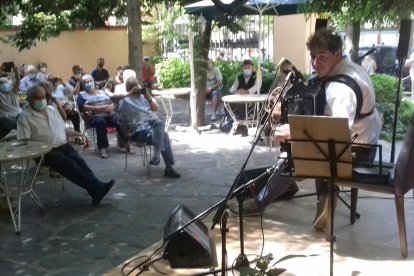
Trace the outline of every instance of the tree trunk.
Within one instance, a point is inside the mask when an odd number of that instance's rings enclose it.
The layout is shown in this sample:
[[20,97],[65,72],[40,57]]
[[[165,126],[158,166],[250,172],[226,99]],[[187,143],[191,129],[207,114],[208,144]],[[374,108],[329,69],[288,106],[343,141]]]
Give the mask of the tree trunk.
[[350,23],[345,26],[346,38],[346,43],[347,45],[351,45],[351,51],[350,49],[351,59],[355,61],[358,57],[359,44],[360,36],[360,22],[353,22],[351,23]]
[[128,48],[129,52],[128,56],[128,60],[130,68],[136,72],[138,81],[142,84],[142,24],[140,6],[140,0],[127,0],[127,6],[128,28]]
[[189,106],[195,106],[196,112],[192,112],[191,125],[198,127],[205,125],[205,98],[207,71],[207,64],[208,54],[210,46],[210,42],[212,26],[212,20],[207,20],[205,29],[203,33],[195,38],[194,42],[195,78],[195,97],[190,97],[190,101],[194,101],[196,102]]

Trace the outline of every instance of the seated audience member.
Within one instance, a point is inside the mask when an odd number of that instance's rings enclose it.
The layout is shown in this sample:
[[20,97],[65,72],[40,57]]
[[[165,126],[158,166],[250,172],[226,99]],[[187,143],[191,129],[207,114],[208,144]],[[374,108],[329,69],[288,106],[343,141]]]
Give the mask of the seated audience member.
[[143,60],[143,69],[142,67],[143,75],[143,79],[144,87],[147,88],[153,89],[157,89],[155,74],[155,70],[153,66],[150,62],[150,58],[147,56],[145,56]]
[[21,79],[20,83],[20,87],[19,87],[21,92],[26,93],[30,87],[31,87],[38,84],[39,82],[39,81],[36,77],[36,70],[35,66],[31,65],[28,65],[27,68],[26,72],[26,76]]
[[72,90],[73,95],[77,96],[82,89],[83,91],[82,82],[83,70],[81,66],[82,65],[74,65],[72,68],[73,75],[71,77],[68,82],[73,88],[73,92]]
[[41,86],[35,85],[29,89],[27,98],[29,105],[21,115],[18,120],[17,135],[19,140],[32,140],[45,142],[53,146],[51,151],[44,155],[44,164],[79,186],[85,189],[92,198],[92,206],[98,205],[114,184],[114,180],[105,183],[97,179],[85,161],[71,145],[67,143],[67,136],[79,136],[82,134],[69,130],[65,129],[65,124],[58,112],[53,106],[47,106],[45,91]]
[[97,65],[96,69],[93,70],[91,74],[98,88],[103,88],[110,77],[108,72],[104,67],[105,62],[103,58],[98,58],[97,61]]
[[77,98],[77,104],[85,122],[85,124],[96,129],[97,139],[97,144],[99,151],[99,156],[102,158],[109,158],[106,150],[109,146],[107,134],[107,127],[115,127],[118,133],[122,133],[122,131],[118,116],[115,112],[114,106],[109,96],[102,90],[95,87],[95,83],[93,78],[89,73],[82,76],[82,82],[85,90],[80,93]]
[[15,66],[14,71],[15,75],[14,82],[5,77],[0,77],[0,139],[4,137],[13,129],[17,129],[17,119],[22,111],[18,95],[19,93],[19,84],[20,82],[19,71]]
[[260,92],[260,86],[256,78],[256,72],[253,72],[253,64],[251,60],[244,60],[242,66],[243,73],[238,76],[235,80],[232,86],[229,90],[230,93],[235,94],[259,94]]
[[216,120],[217,118],[217,111],[219,103],[219,101],[221,97],[221,87],[223,83],[223,81],[221,73],[219,69],[220,68],[215,67],[213,62],[210,58],[208,61],[207,75],[206,90],[206,99],[211,99],[212,103],[213,114],[212,115],[211,120]]
[[[260,94],[260,82],[257,81],[256,74],[253,70],[253,64],[251,60],[246,60],[243,61],[242,67],[243,73],[238,76],[235,80],[232,86],[228,91],[232,94]],[[234,112],[235,116],[239,119],[245,119],[247,115],[244,104],[232,104],[231,107]],[[243,125],[239,125],[234,134],[240,134],[243,136],[247,136],[248,134],[247,126]]]
[[47,64],[43,62],[39,64],[38,67],[39,70],[36,75],[36,79],[38,79],[40,81],[47,80],[49,75],[50,75],[47,70]]
[[123,72],[123,83],[120,84],[115,87],[115,90],[114,95],[124,94],[128,94],[127,93],[125,86],[125,83],[127,79],[132,78],[130,77],[136,78],[136,73],[134,70],[130,69],[125,69]]
[[52,95],[54,91],[54,88],[51,82],[47,81],[41,81],[39,84],[39,86],[41,86],[45,92],[45,94],[46,102],[48,106],[52,106],[56,109],[57,109],[59,113],[64,121],[67,119],[66,112],[58,102],[56,98]]
[[123,83],[123,70],[124,70],[123,66],[118,66],[116,70],[116,75],[114,79],[115,80],[115,84],[117,85]]
[[74,90],[70,84],[63,82],[62,78],[56,78],[54,77],[49,79],[53,85],[53,97],[55,97],[60,106],[64,109],[67,119],[71,121],[73,125],[75,131],[80,132],[80,116],[78,112],[75,107],[73,93]]
[[164,172],[164,176],[174,178],[181,177],[173,168],[174,160],[169,137],[167,132],[165,132],[165,125],[158,117],[156,113],[158,107],[155,100],[147,91],[143,94],[136,78],[129,78],[126,82],[126,88],[129,94],[123,95],[117,95],[124,98],[119,103],[119,113],[121,114],[126,130],[125,135],[131,140],[135,142],[146,143],[150,144],[154,146],[154,154],[149,163],[152,165],[159,165],[160,161],[160,155],[162,155],[166,167]]

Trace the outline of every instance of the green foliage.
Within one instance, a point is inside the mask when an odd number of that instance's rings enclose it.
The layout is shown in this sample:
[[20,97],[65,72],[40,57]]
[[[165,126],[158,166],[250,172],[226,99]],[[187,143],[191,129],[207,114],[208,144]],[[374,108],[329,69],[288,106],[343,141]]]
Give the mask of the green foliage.
[[160,61],[156,66],[156,74],[158,82],[161,88],[166,88],[188,87],[191,85],[190,68],[189,60],[184,62],[178,59],[168,60]]
[[[382,114],[384,123],[383,128],[381,134],[381,138],[390,141],[392,137],[392,133],[394,120],[395,104],[397,92],[396,86],[397,86],[396,78],[388,75],[382,74],[372,74],[371,78],[376,94],[377,107],[380,113]],[[400,105],[397,123],[396,140],[402,140],[406,132],[406,127],[411,116],[414,110],[414,106],[410,101],[401,100]],[[401,93],[400,99],[403,99],[403,94]],[[400,91],[403,91],[404,91],[402,85]]]
[[216,61],[215,62],[215,66],[219,68],[223,78],[223,90],[222,88],[223,95],[227,95],[230,87],[231,87],[234,82],[234,81],[241,72],[241,64],[243,63],[236,61],[233,62],[218,60]]
[[314,13],[328,12],[329,17],[335,19],[339,26],[343,26],[347,23],[352,22],[362,22],[360,23],[371,22],[376,27],[380,27],[392,23],[399,23],[399,20],[406,18],[410,18],[410,14],[414,12],[414,6],[411,0],[356,0],[326,1],[321,1],[307,0],[305,5],[301,6],[301,11],[305,13],[309,16]]

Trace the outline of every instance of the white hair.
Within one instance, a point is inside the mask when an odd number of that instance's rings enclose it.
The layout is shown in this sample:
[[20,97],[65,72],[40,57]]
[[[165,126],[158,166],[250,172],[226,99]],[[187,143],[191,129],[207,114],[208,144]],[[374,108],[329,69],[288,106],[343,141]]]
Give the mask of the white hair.
[[127,69],[123,71],[123,81],[126,82],[129,78],[134,77],[132,78],[136,78],[136,72],[134,70],[130,69]]

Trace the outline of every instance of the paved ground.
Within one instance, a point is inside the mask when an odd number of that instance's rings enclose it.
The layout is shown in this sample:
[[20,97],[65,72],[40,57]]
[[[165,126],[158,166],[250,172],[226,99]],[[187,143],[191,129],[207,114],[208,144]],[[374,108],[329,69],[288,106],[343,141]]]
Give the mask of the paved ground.
[[[1,275],[99,275],[117,265],[161,239],[163,235],[163,229],[172,209],[181,202],[195,213],[201,212],[225,196],[250,148],[252,137],[227,136],[216,130],[196,134],[171,130],[170,134],[176,160],[176,168],[183,176],[179,179],[167,179],[162,176],[163,166],[152,167],[150,176],[141,162],[141,158],[138,154],[128,155],[128,170],[124,173],[124,155],[116,151],[114,134],[110,135],[112,147],[109,152],[110,158],[102,160],[91,150],[81,153],[98,177],[106,181],[112,178],[116,180],[116,184],[99,207],[91,207],[91,199],[78,187],[65,180],[64,189],[57,183],[55,194],[48,183],[39,183],[37,192],[45,207],[45,212],[40,212],[29,197],[23,197],[22,233],[16,237],[7,210],[0,210],[0,259]],[[276,160],[275,148],[270,152],[268,147],[258,146],[250,159],[248,168],[273,165]],[[173,124],[187,121],[187,113],[183,112],[174,118]],[[178,99],[175,104],[177,109],[184,111],[186,102]],[[413,249],[411,243],[408,248]]]

